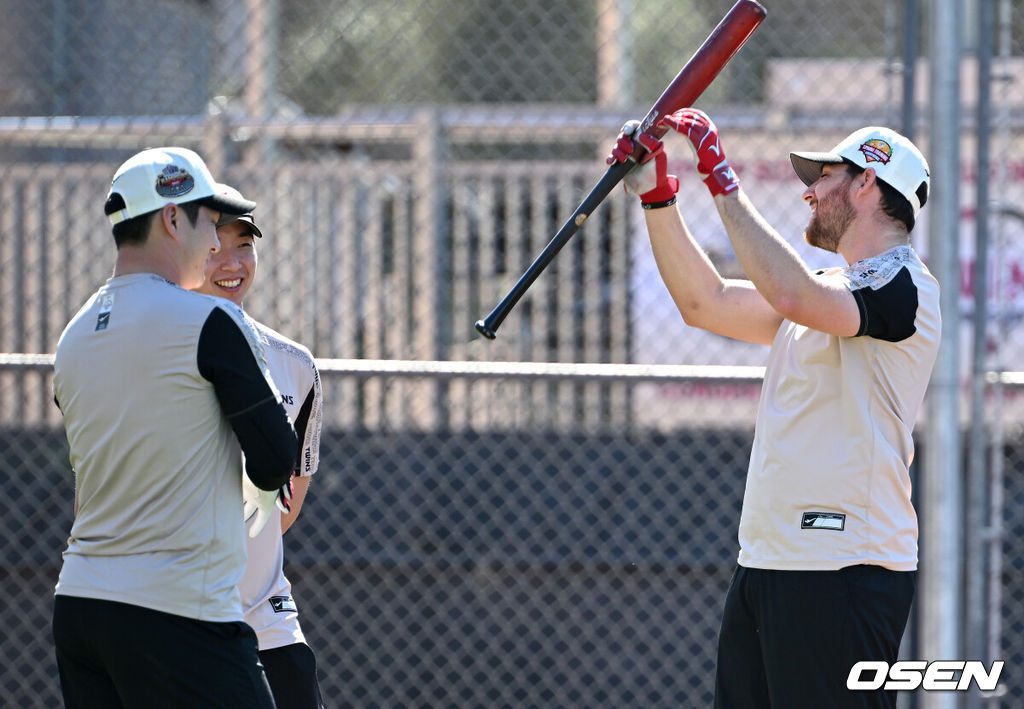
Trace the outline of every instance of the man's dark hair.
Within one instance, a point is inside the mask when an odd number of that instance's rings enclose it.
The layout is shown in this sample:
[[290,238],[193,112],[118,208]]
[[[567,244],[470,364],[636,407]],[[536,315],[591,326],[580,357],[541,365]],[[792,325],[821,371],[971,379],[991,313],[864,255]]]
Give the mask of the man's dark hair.
[[[916,222],[912,206],[908,200],[895,188],[880,178],[876,180],[882,194],[882,209],[887,216],[901,222],[905,225],[908,235],[912,230]],[[853,179],[866,169],[851,162],[846,162],[848,172]],[[923,182],[917,194],[922,206],[927,198],[927,188]]]
[[[121,222],[112,226],[115,245],[118,249],[125,245],[140,245],[145,242],[153,219],[159,214],[159,209]],[[104,213],[108,215],[125,208],[125,204],[121,195],[113,192],[107,200],[104,207]],[[178,205],[186,215],[193,228],[197,222],[200,206],[199,202],[189,202]]]

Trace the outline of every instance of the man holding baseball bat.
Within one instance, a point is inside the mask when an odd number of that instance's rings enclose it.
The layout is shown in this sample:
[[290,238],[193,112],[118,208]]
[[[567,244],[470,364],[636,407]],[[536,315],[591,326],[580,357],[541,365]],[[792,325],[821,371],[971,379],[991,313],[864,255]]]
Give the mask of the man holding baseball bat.
[[[311,477],[318,469],[322,414],[322,392],[318,369],[309,349],[260,323],[252,321],[267,357],[269,370],[280,391],[285,408],[298,436],[298,464],[290,503],[281,510],[275,496],[253,486],[244,472],[242,478],[247,534],[247,568],[239,585],[245,621],[256,631],[260,657],[278,709],[320,709],[324,706],[317,678],[315,655],[306,642],[298,617],[298,608],[291,595],[291,585],[283,570],[284,546],[282,536],[294,523],[302,507]],[[221,246],[207,261],[204,283],[196,290],[202,293],[227,299],[239,307],[252,286],[257,270],[257,238],[264,236],[251,211],[240,215],[223,214],[217,224],[217,233]],[[245,199],[236,190],[225,186],[224,192],[237,199]]]
[[639,195],[659,272],[686,323],[735,339],[770,345],[740,520],[738,564],[726,597],[719,640],[715,706],[720,708],[797,707],[895,707],[895,693],[850,691],[845,684],[852,666],[860,660],[896,661],[914,593],[917,558],[917,525],[908,470],[913,456],[912,429],[938,352],[940,327],[938,284],[911,247],[909,234],[928,196],[929,176],[926,159],[908,139],[885,127],[869,127],[856,131],[826,153],[790,153],[811,213],[804,237],[810,245],[844,256],[848,267],[812,271],[752,205],[727,160],[715,125],[705,113],[688,107],[659,122],[689,139],[699,172],[710,191],[747,281],[722,278],[688,229],[675,203],[679,180],[667,172],[665,147],[656,137],[627,123],[607,163],[627,161],[638,141],[646,150],[640,165],[625,176],[626,191]]

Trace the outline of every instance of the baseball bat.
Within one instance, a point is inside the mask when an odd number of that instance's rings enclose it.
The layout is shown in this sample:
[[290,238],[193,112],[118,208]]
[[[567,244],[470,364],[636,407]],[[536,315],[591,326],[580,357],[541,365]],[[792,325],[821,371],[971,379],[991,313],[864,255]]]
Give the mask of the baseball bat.
[[[656,125],[663,117],[681,109],[692,105],[763,21],[766,15],[766,9],[755,0],[738,0],[660,96],[641,123],[638,130],[650,132],[660,139],[667,131],[666,127]],[[585,198],[553,238],[500,302],[485,318],[474,323],[477,331],[488,339],[495,339],[497,329],[516,304],[568,240],[572,237],[593,211],[636,164],[644,149],[638,142],[628,161],[613,164]]]

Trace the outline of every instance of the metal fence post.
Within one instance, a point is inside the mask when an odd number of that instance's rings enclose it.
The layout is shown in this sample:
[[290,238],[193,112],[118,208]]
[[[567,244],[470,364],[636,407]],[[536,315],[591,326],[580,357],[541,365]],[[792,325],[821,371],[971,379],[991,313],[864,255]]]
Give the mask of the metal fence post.
[[[943,322],[940,348],[929,389],[930,402],[923,471],[920,585],[922,660],[956,659],[961,655],[959,618],[962,578],[961,507],[959,397],[960,393],[959,354],[959,273],[958,266],[960,98],[959,73],[961,60],[958,0],[937,0],[931,5],[930,71],[930,152],[932,173],[929,224],[929,264],[942,286],[940,305]],[[951,709],[958,704],[955,694],[934,692],[923,695],[921,705],[925,709]]]
[[[442,216],[443,178],[442,163],[445,158],[441,121],[437,111],[428,108],[416,112],[416,122],[419,127],[412,146],[415,169],[413,181],[412,286],[413,299],[410,319],[415,352],[430,353],[431,358],[441,358],[443,353],[444,330],[438,314],[444,310],[445,297],[440,291],[443,285],[437,277],[442,271]],[[435,412],[435,424],[445,421],[441,385],[429,387],[430,409]],[[404,323],[389,323],[387,327],[402,327]]]
[[[987,415],[985,403],[987,363],[988,321],[988,257],[989,187],[991,104],[991,75],[992,41],[994,33],[994,8],[992,0],[979,0],[977,52],[978,64],[978,89],[976,137],[977,163],[976,210],[976,229],[974,255],[974,297],[969,446],[966,495],[964,619],[964,647],[966,659],[984,659],[985,632],[984,600],[985,592],[985,541],[981,533],[985,527],[987,442]],[[967,709],[976,709],[981,706],[981,697],[976,689],[971,689],[965,701]]]

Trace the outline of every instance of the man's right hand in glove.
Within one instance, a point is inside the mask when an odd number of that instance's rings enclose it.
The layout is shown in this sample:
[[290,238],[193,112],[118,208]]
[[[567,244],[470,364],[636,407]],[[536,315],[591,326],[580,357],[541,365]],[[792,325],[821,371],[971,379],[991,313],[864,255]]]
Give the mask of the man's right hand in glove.
[[708,187],[713,197],[735,191],[739,186],[739,179],[728,163],[721,144],[718,129],[708,115],[698,109],[684,108],[658,121],[660,126],[667,126],[687,137],[694,152],[698,174]]

